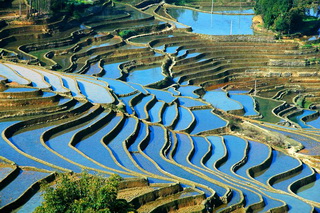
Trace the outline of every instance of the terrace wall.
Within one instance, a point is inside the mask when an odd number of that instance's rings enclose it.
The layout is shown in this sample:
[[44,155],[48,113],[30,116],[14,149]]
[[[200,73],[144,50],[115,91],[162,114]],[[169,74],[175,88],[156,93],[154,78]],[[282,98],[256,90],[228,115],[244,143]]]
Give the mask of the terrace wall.
[[[99,114],[103,109],[100,106],[98,109],[92,112],[88,115],[64,124],[60,125],[45,132],[46,133],[42,135],[43,141],[48,141],[51,136],[60,132],[64,130],[75,126],[83,123],[93,118]],[[113,116],[114,115],[110,113],[102,119],[85,129],[84,129],[73,136],[70,144],[74,146],[79,141],[85,136],[95,130],[96,130],[109,120],[111,120]]]
[[61,105],[55,105],[47,107],[44,107],[38,106],[35,108],[27,108],[17,109],[13,108],[12,110],[8,110],[0,111],[0,118],[7,118],[19,116],[28,116],[40,114],[47,114],[60,111],[65,110],[75,105],[75,101],[76,100],[72,99],[71,100]]
[[107,135],[104,136],[102,140],[103,140],[104,144],[108,145],[108,141],[109,142],[117,136],[122,129],[125,123],[125,121],[126,117],[122,114],[122,118],[120,122],[111,130],[110,131]]
[[124,189],[138,187],[148,186],[148,180],[146,179],[124,179],[126,180],[122,180],[119,184],[118,190],[119,188],[119,190]]
[[19,197],[14,201],[5,206],[1,207],[0,210],[2,212],[10,212],[20,207],[27,202],[30,197],[31,197],[40,190],[41,183],[46,182],[52,182],[55,178],[55,173],[51,173],[46,177],[38,181],[33,184]]
[[0,107],[24,106],[31,105],[51,105],[55,102],[58,101],[59,97],[58,95],[53,95],[55,96],[43,97],[34,98],[22,99],[0,99]]
[[79,107],[71,110],[69,112],[65,112],[51,115],[45,116],[38,118],[36,118],[25,121],[20,122],[13,125],[6,129],[7,130],[3,132],[3,136],[7,137],[8,138],[12,136],[15,132],[22,128],[26,128],[24,127],[29,126],[36,124],[45,123],[51,120],[57,120],[62,118],[66,116],[77,115],[75,114],[80,113],[88,109],[92,106],[92,104],[88,102],[85,103]]
[[271,187],[277,180],[280,180],[290,176],[291,175],[297,174],[298,172],[302,171],[303,167],[302,168],[302,164],[300,161],[300,165],[286,172],[278,174],[279,175],[272,176],[269,180],[268,178],[268,183]]
[[197,36],[193,36],[189,35],[191,36],[183,36],[173,37],[158,39],[153,40],[150,42],[149,43],[151,47],[152,47],[161,42],[162,43],[169,43],[185,41],[191,42],[191,40],[197,41],[196,40],[200,38]]
[[308,115],[302,118],[303,123],[304,122],[307,122],[315,119],[319,117],[320,116],[320,112],[318,111],[310,115]]
[[2,189],[15,179],[20,173],[21,169],[19,167],[15,167],[13,170],[13,171],[10,172],[0,183],[0,190]]
[[252,167],[247,170],[247,172],[249,176],[254,178],[256,173],[257,173],[266,169],[269,168],[272,162],[272,156],[273,154],[271,148],[268,149],[270,149],[269,154],[266,160],[259,165]]
[[44,44],[37,44],[23,45],[19,47],[20,49],[21,50],[25,52],[36,51],[45,49],[49,49],[54,48],[66,46],[73,44],[75,44],[81,38],[89,35],[93,35],[93,31],[89,31],[87,32],[84,30],[81,30],[73,32],[71,36],[65,39],[58,41],[54,41],[48,42]]
[[15,92],[0,92],[0,99],[15,99],[30,98],[39,96],[43,93],[39,90],[36,90],[34,91]]
[[216,42],[264,42],[262,43],[267,42],[273,43],[277,42],[274,37],[275,36],[267,36],[243,35],[229,35],[225,36],[209,35],[198,34],[201,38]]
[[136,209],[143,205],[147,203],[155,200],[160,197],[163,197],[177,193],[182,190],[182,186],[181,188],[180,184],[173,184],[175,185],[171,185],[164,187],[162,187],[153,191],[152,191],[136,197],[129,201]]
[[316,181],[316,176],[314,172],[313,174],[307,177],[305,177],[293,183],[289,186],[291,191],[295,193],[297,192],[300,187],[301,189],[301,187],[313,182]]
[[174,210],[185,207],[189,206],[200,205],[202,205],[201,204],[205,198],[205,196],[204,194],[200,194],[200,195],[186,197],[179,199],[173,201],[157,207],[150,211],[153,213],[158,213],[169,212],[170,210]]
[[160,3],[161,0],[145,0],[135,5],[135,7],[140,8],[144,8],[151,4]]

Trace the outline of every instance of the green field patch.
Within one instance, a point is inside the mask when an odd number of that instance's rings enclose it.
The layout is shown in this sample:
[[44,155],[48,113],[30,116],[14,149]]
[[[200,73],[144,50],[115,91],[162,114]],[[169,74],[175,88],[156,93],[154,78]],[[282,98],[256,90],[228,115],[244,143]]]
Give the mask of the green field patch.
[[259,120],[267,122],[275,123],[279,122],[281,119],[273,114],[272,111],[273,109],[281,104],[281,102],[275,100],[262,98],[260,97],[255,96],[254,98],[256,101],[258,106],[258,110],[261,114],[263,117],[263,118]]

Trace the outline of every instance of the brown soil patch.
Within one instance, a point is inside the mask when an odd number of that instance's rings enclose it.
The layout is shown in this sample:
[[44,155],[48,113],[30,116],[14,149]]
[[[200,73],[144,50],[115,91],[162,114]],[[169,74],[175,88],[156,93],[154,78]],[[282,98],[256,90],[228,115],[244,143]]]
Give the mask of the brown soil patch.
[[36,23],[33,21],[11,21],[10,24],[15,25],[33,25]]
[[255,16],[254,16],[252,20],[253,24],[263,24],[264,23],[261,15],[257,15]]
[[207,91],[218,89],[227,85],[229,83],[221,83],[223,84],[218,84],[207,87],[206,88]]
[[304,150],[300,150],[298,153],[304,154],[308,154],[310,151],[306,149],[302,149]]
[[264,27],[264,23],[263,19],[261,15],[256,15],[258,16],[254,16],[252,20],[252,27],[256,33],[257,32],[262,33],[273,34],[273,32],[269,30]]
[[9,86],[21,86],[19,83],[15,82],[11,82],[6,84]]

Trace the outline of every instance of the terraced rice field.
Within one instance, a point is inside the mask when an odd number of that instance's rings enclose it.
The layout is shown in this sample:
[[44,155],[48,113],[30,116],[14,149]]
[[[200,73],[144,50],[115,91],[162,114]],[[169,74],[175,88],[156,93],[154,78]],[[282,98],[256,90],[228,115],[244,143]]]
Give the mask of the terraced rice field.
[[[106,2],[96,14],[68,30],[63,30],[50,38],[35,38],[30,35],[42,32],[29,26],[20,34],[17,26],[5,27],[0,32],[0,48],[17,54],[3,54],[0,64],[0,212],[31,212],[42,202],[40,182],[52,182],[55,178],[55,172],[80,172],[84,169],[93,174],[99,173],[106,176],[116,173],[123,177],[126,187],[121,188],[118,197],[128,200],[140,212],[318,212],[320,208],[319,191],[320,178],[319,81],[317,74],[319,66],[299,63],[320,56],[316,49],[301,49],[298,43],[278,41],[269,36],[253,36],[250,27],[251,16],[242,11],[241,20],[236,14],[214,15],[171,6],[166,4],[124,0],[120,2]],[[197,24],[203,19],[212,20],[210,28]],[[222,31],[207,32],[215,27],[215,23],[225,25]],[[30,40],[20,41],[8,39],[8,33],[17,39],[23,35]],[[126,30],[133,31],[133,36],[125,37],[121,34]],[[282,66],[288,62],[299,64],[295,66]],[[70,22],[61,22],[67,26]]]

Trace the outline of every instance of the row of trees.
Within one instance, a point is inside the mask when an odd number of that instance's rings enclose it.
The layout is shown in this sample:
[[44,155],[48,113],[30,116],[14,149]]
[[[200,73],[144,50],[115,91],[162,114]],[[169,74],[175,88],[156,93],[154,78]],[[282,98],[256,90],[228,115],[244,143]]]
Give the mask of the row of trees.
[[[51,10],[51,0],[28,0],[28,6],[29,4],[28,11],[28,16],[33,14],[32,11],[37,11],[37,14],[49,13]],[[22,0],[19,1],[22,2]]]
[[[71,15],[76,11],[80,10],[88,4],[92,3],[93,0],[27,0],[28,4],[27,12],[28,16],[34,16],[42,14],[57,13],[61,12],[70,13]],[[24,0],[20,0],[21,3]]]
[[303,22],[303,18],[305,17],[305,12],[306,8],[310,6],[313,2],[313,0],[256,0],[255,12],[262,15],[265,25],[268,29],[272,29],[279,32],[286,33],[291,33],[296,31],[301,26]]

